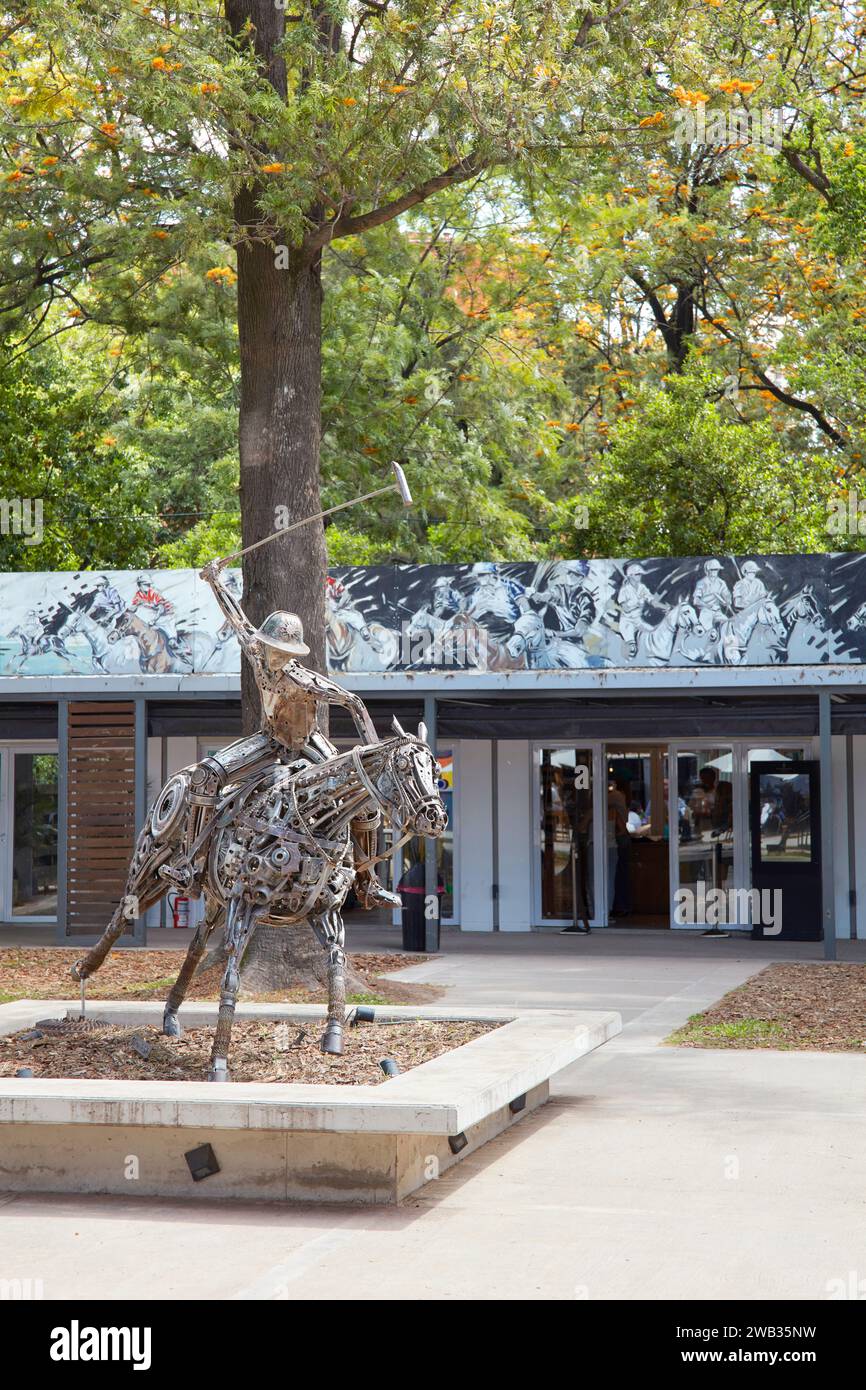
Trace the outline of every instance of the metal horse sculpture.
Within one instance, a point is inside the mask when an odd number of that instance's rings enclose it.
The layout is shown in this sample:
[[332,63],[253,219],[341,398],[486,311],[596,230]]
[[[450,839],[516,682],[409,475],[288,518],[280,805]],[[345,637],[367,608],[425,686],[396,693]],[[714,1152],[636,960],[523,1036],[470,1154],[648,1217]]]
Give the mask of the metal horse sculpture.
[[[224,921],[228,959],[222,980],[219,1011],[207,1079],[228,1081],[228,1054],[243,955],[258,925],[286,926],[308,920],[328,956],[328,1016],[321,1046],[325,1053],[341,1054],[345,1012],[343,904],[358,867],[353,861],[350,823],[384,814],[401,836],[393,848],[412,836],[440,837],[448,822],[436,785],[436,764],[422,724],[416,737],[406,733],[394,720],[395,736],[315,763],[303,757],[270,768],[224,790],[213,819],[205,863],[190,893],[205,898],[206,911],[164,1008],[163,1033],[180,1036],[178,1012],[214,927]],[[160,899],[171,886],[159,869],[172,862],[180,849],[189,795],[191,769],[183,769],[167,782],[151,809],[136,846],[122,900],[99,942],[72,969],[73,976],[82,981],[97,970],[126,926]]]

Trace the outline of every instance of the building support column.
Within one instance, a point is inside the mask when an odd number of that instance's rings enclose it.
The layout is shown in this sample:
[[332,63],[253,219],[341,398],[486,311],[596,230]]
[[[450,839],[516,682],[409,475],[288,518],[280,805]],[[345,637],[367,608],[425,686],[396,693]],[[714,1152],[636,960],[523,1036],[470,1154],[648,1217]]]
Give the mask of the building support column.
[[821,691],[818,696],[819,714],[821,846],[822,918],[824,938],[824,959],[832,961],[837,960],[835,917],[835,887],[833,837],[833,785],[831,729],[831,696],[829,691]]
[[[439,919],[439,914],[441,907],[441,898],[438,892],[438,880],[437,839],[427,838],[425,842],[425,948],[429,953],[437,950]],[[424,721],[427,727],[427,741],[435,756],[437,756],[437,712],[435,694],[424,694]],[[428,916],[430,903],[435,903],[436,917]]]
[[57,704],[58,757],[57,804],[57,912],[56,939],[59,944],[66,945],[67,929],[67,859],[68,811],[68,699],[60,697]]
[[856,940],[858,935],[857,922],[857,864],[855,822],[854,748],[853,735],[849,733],[845,737],[846,749],[846,818],[847,824],[849,904],[849,935],[851,940]]
[[[134,798],[135,834],[136,840],[144,825],[147,813],[147,702],[145,696],[137,696],[134,701],[135,711],[134,738]],[[141,915],[135,924],[133,935],[133,943],[137,945],[146,945],[147,935],[145,916]]]

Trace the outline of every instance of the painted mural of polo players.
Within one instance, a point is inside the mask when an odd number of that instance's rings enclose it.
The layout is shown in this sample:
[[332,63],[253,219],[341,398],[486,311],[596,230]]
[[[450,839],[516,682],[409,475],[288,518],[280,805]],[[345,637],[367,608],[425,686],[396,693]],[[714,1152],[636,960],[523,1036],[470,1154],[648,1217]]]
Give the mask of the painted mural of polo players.
[[155,587],[147,575],[139,574],[137,578],[137,588],[132,600],[132,607],[148,624],[161,630],[165,636],[172,653],[182,661],[192,665],[192,657],[184,637],[179,633],[176,614],[173,603]]
[[727,584],[721,576],[722,564],[716,559],[709,559],[704,565],[704,572],[702,578],[698,580],[693,593],[693,606],[697,610],[699,623],[710,635],[710,640],[714,642],[720,638],[723,623],[730,614],[732,605],[732,596]]
[[760,572],[759,567],[756,562],[749,560],[742,565],[741,578],[735,583],[732,594],[733,608],[740,613],[754,605],[760,605],[770,597],[768,590],[759,576]]
[[125,607],[123,600],[106,575],[101,575],[93,587],[80,590],[72,596],[71,605],[73,615],[68,624],[69,631],[79,633],[90,646],[92,665],[100,671],[107,672],[106,660],[109,650],[108,634]]
[[476,581],[474,590],[465,606],[465,611],[470,618],[481,620],[487,617],[499,618],[509,624],[515,623],[522,613],[528,610],[527,592],[523,584],[513,578],[502,575],[499,564],[492,562],[481,562],[473,565],[473,577]]
[[655,604],[662,608],[666,607],[642,581],[647,572],[639,562],[632,562],[625,566],[624,578],[617,595],[616,603],[619,610],[619,632],[627,646],[628,656],[633,659],[637,658],[640,633],[652,631],[652,625],[643,617],[647,604]]
[[527,592],[533,606],[541,609],[546,626],[556,631],[559,637],[580,641],[595,620],[597,613],[597,592],[587,583],[589,564],[584,560],[570,560],[557,563],[550,568],[546,587],[536,587]]
[[441,619],[453,618],[463,607],[463,597],[446,575],[438,575],[434,582],[431,603],[431,610],[434,616]]
[[710,560],[704,567],[704,575],[695,588],[695,603],[700,605],[701,626],[710,628],[707,655],[715,663],[735,665],[751,660],[761,662],[778,661],[787,641],[787,629],[776,604],[760,576],[760,568],[755,561],[745,561],[731,594],[718,571],[722,568],[717,560]]
[[21,650],[16,654],[13,660],[13,674],[19,674],[31,658],[39,657],[42,653],[40,643],[43,633],[43,627],[37,612],[31,609],[26,614],[22,622],[10,629],[9,636],[18,638]]
[[734,585],[732,596],[733,617],[723,628],[722,659],[731,664],[742,664],[749,656],[749,645],[754,635],[759,648],[755,656],[757,660],[778,659],[787,642],[788,632],[777,605],[760,576],[760,568],[755,561],[749,560],[743,564],[740,577]]
[[338,671],[379,671],[387,669],[396,663],[400,646],[399,635],[395,630],[375,621],[368,621],[362,611],[355,605],[350,588],[329,576],[326,582],[325,602],[326,636],[329,666]]
[[[257,630],[247,618],[234,593],[222,582],[220,561],[212,561],[201,572],[238,639],[243,654],[251,664],[261,700],[263,719],[259,733],[239,739],[198,763],[191,771],[189,807],[182,857],[173,866],[163,865],[161,875],[188,889],[201,872],[213,813],[223,787],[242,781],[272,765],[303,759],[318,764],[338,752],[318,727],[318,704],[344,707],[351,716],[363,744],[377,743],[378,737],[366,707],[359,697],[303,665],[297,658],[309,654],[299,616],[280,610],[269,615]],[[361,907],[400,906],[400,897],[383,889],[368,863],[374,854],[379,815],[371,817],[357,817],[351,824],[356,867],[355,892]]]

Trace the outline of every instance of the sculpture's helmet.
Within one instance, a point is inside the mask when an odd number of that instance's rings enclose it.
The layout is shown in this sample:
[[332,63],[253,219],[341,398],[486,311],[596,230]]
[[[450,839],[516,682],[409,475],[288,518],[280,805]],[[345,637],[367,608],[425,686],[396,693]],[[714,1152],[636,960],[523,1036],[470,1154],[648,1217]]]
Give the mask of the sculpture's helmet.
[[296,614],[283,611],[277,611],[270,614],[261,625],[256,634],[257,638],[267,647],[290,655],[302,656],[308,654],[310,649],[305,643],[302,621]]

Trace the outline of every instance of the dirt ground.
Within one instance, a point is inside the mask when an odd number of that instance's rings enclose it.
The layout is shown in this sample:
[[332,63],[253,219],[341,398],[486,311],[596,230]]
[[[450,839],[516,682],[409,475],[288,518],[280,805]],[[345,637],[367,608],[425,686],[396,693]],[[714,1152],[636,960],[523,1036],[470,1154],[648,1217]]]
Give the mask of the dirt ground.
[[[486,1033],[497,1024],[412,1020],[391,1024],[361,1024],[346,1030],[343,1057],[325,1056],[319,1049],[321,1024],[237,1020],[233,1029],[229,1061],[232,1081],[354,1085],[379,1083],[387,1079],[379,1064],[383,1058],[392,1058],[402,1073]],[[205,1078],[214,1031],[209,1027],[192,1028],[180,1039],[164,1037],[156,1026],[83,1025],[77,1019],[58,1026],[50,1022],[0,1039],[0,1076],[13,1076],[20,1068],[29,1068],[34,1076],[88,1079],[201,1081]]]
[[[187,950],[141,950],[124,948],[112,951],[99,971],[86,982],[88,999],[160,1000],[167,995],[181,967]],[[81,988],[69,975],[70,966],[84,954],[83,949],[0,947],[0,1004],[23,998],[77,999]],[[351,963],[369,986],[368,993],[348,996],[349,1003],[430,1003],[442,996],[442,990],[434,986],[411,984],[387,978],[388,973],[425,962],[428,957],[397,952],[349,954]],[[242,984],[239,1000],[250,1002],[326,1002],[326,990],[293,989],[267,993],[245,989]],[[187,994],[188,999],[213,1000],[219,999],[220,970],[213,970],[194,980]]]
[[866,1051],[866,964],[830,963],[787,963],[768,966],[737,989],[731,991],[705,1012],[696,1015],[667,1039],[667,1043],[682,1046],[716,1048],[767,1048],[780,1050]]

